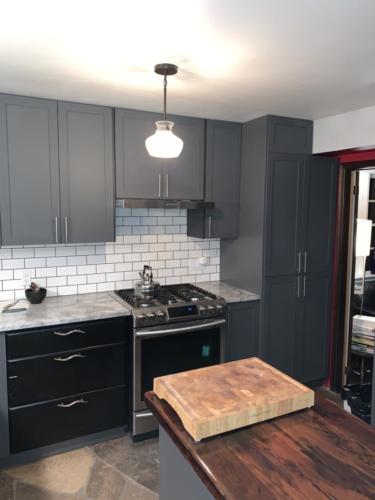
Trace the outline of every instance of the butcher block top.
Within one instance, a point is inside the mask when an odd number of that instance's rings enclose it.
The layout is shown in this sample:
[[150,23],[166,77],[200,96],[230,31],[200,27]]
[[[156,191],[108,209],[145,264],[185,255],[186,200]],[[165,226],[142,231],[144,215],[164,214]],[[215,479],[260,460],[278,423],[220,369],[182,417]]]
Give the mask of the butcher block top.
[[154,379],[154,393],[161,399],[166,400],[179,416],[185,428],[196,441],[222,433],[312,406],[314,402],[314,392],[258,358],[249,358],[242,360],[203,368],[161,377]]

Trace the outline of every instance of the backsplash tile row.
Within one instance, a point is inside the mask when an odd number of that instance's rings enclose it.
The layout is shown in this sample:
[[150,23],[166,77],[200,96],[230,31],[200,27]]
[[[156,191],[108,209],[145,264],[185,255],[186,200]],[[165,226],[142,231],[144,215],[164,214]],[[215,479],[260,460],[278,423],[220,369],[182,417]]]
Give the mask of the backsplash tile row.
[[133,287],[144,264],[150,264],[154,270],[154,277],[162,284],[171,284],[187,282],[195,283],[220,280],[220,240],[214,239],[202,240],[186,236],[186,210],[178,209],[125,209],[118,206],[116,210],[116,242],[68,245],[46,245],[34,246],[0,247],[0,302],[24,297],[24,278],[26,273],[41,286],[48,288],[48,296],[65,295],[98,292]]

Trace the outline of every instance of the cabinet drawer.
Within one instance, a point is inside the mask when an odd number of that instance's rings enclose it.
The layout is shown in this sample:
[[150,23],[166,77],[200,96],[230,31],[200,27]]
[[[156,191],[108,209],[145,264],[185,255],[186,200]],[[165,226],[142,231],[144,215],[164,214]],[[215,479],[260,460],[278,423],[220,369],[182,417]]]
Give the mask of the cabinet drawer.
[[7,334],[6,342],[7,344],[7,359],[13,359],[78,349],[98,345],[109,344],[124,341],[126,325],[126,318],[114,318],[116,319],[61,325],[35,330],[11,333]]
[[114,388],[102,390],[44,403],[16,409],[9,411],[10,429],[10,442],[11,454],[59,442],[125,425],[125,404],[126,388],[122,386]]
[[112,386],[124,384],[125,378],[125,344],[116,344],[118,345],[107,346],[36,358],[31,358],[7,362],[8,374],[8,399],[10,407],[42,401]]

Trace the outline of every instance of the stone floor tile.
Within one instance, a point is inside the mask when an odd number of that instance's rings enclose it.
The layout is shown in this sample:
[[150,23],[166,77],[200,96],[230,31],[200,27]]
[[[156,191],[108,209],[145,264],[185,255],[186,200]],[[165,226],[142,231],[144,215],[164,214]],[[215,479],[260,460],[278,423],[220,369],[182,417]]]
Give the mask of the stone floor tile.
[[0,500],[14,500],[13,491],[13,483],[14,481],[10,478],[0,473]]
[[125,480],[122,474],[112,467],[97,459],[91,471],[91,473],[87,487],[86,492],[87,497],[91,500],[118,500],[120,497],[124,488]]
[[92,453],[86,449],[79,449],[73,451],[45,458],[32,463],[7,469],[3,472],[11,477],[25,483],[56,493],[74,494],[78,492],[86,486],[94,460]]
[[153,491],[150,490],[137,483],[131,479],[126,480],[126,481],[122,496],[117,500],[159,500],[159,495]]
[[28,484],[16,482],[15,491],[15,495],[14,500],[85,500],[86,497],[82,493],[68,494],[62,494],[50,491],[40,489],[35,486]]
[[153,439],[147,440],[136,444],[132,444],[127,436],[97,444],[92,447],[95,454],[107,463],[113,466],[138,483],[155,492],[158,492],[159,483],[158,470],[159,461],[158,446],[158,439]]

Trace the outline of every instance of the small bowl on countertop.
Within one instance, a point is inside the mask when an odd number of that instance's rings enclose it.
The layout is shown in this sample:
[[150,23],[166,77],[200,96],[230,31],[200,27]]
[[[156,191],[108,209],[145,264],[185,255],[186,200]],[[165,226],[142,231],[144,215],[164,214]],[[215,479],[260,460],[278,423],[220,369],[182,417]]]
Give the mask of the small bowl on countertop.
[[47,293],[46,289],[41,287],[36,290],[32,290],[31,288],[25,290],[25,294],[27,299],[28,299],[31,304],[38,304],[42,303],[45,298]]

